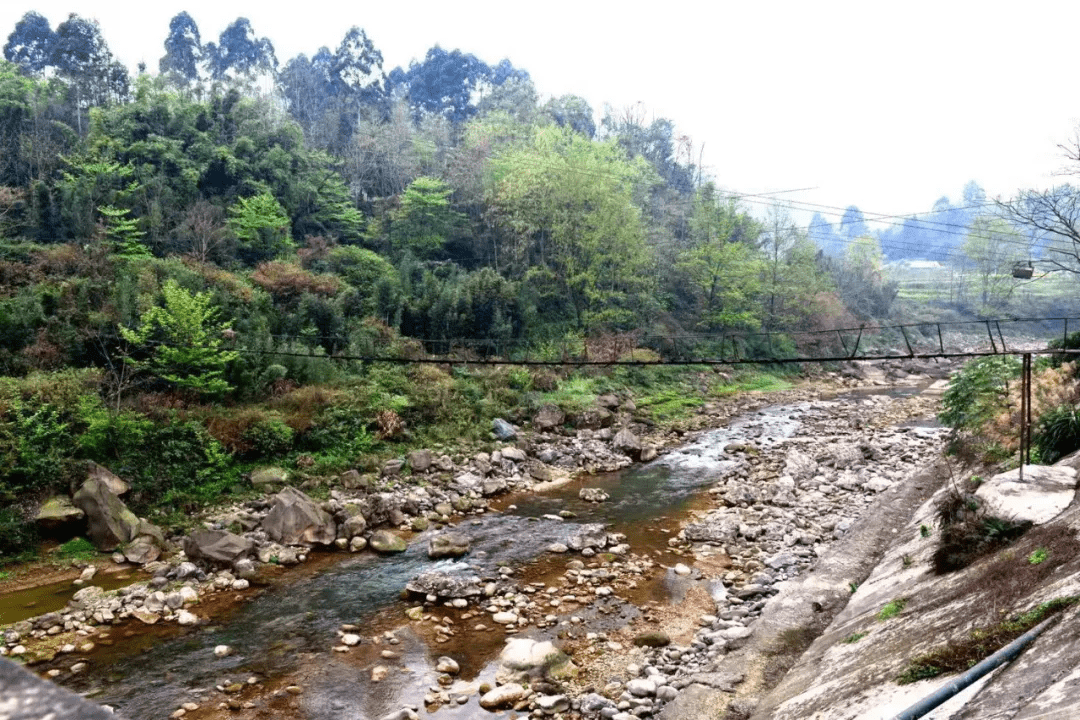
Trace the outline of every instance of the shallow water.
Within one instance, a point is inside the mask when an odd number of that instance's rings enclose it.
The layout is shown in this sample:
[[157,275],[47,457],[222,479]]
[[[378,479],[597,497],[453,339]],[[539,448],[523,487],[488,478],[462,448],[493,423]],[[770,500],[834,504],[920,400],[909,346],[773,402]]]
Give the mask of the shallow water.
[[[448,648],[428,645],[406,628],[398,633],[402,658],[389,663],[399,669],[377,686],[368,681],[368,664],[359,661],[372,646],[344,656],[329,651],[341,623],[357,624],[366,637],[400,624],[406,604],[399,598],[406,582],[423,570],[474,571],[492,577],[502,565],[518,569],[537,557],[553,562],[546,546],[567,540],[584,522],[600,522],[628,535],[635,552],[664,552],[667,537],[662,526],[692,505],[701,492],[742,461],[723,450],[727,445],[751,440],[764,447],[794,435],[811,405],[803,403],[757,411],[735,419],[727,427],[707,432],[689,444],[650,463],[616,473],[589,477],[542,494],[513,498],[514,510],[465,519],[455,528],[469,536],[472,551],[460,561],[431,561],[426,554],[428,532],[415,537],[403,554],[383,557],[370,554],[351,556],[305,576],[301,567],[258,597],[203,629],[162,629],[113,647],[92,659],[90,672],[78,678],[76,687],[132,718],[165,717],[183,702],[204,700],[222,680],[242,681],[252,674],[269,679],[310,665],[310,654],[319,653],[317,674],[307,678],[302,702],[306,718],[377,718],[419,698],[435,678],[433,664]],[[455,657],[462,665],[462,679],[482,677],[501,645],[501,635],[460,649]],[[577,499],[581,486],[601,487],[611,494],[608,502],[593,504]],[[479,711],[474,698],[467,706],[442,711],[459,718]],[[566,522],[543,517],[570,509],[578,517]],[[232,656],[215,658],[213,647],[222,644],[233,647]],[[556,555],[560,567],[569,558]]]

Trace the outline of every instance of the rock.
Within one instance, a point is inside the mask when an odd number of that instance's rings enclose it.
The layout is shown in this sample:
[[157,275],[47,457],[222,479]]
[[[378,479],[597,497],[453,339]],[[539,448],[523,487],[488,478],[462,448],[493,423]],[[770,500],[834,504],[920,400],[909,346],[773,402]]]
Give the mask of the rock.
[[562,426],[565,420],[565,415],[561,409],[554,405],[549,404],[541,407],[533,419],[533,425],[536,430],[543,431],[551,430]]
[[432,536],[429,541],[428,556],[433,559],[449,557],[459,557],[467,553],[470,547],[470,542],[467,536],[459,532],[447,532]]
[[232,653],[231,647],[227,645],[218,645],[214,648],[213,652],[216,657],[221,658],[226,657]]
[[489,497],[503,493],[509,489],[506,479],[502,477],[484,479],[481,485],[481,494],[485,497]]
[[460,666],[456,661],[449,657],[443,656],[438,659],[436,667],[436,672],[445,673],[451,675],[457,675],[460,671]]
[[149,535],[140,535],[123,549],[123,554],[126,560],[129,562],[141,565],[157,560],[161,554],[161,548],[155,539]]
[[388,667],[381,665],[375,665],[370,672],[370,677],[372,682],[379,682],[385,679],[389,672]]
[[496,674],[497,679],[502,678],[517,682],[543,678],[556,680],[565,679],[576,675],[577,668],[566,654],[549,641],[537,641],[532,639],[515,637],[508,640],[500,655],[500,667]]
[[407,462],[412,471],[416,473],[427,471],[433,464],[433,453],[429,450],[423,449],[410,452],[407,456]]
[[564,553],[568,552],[569,548],[566,544],[560,543],[553,543],[547,547],[547,551],[554,553]]
[[504,441],[516,440],[517,436],[517,432],[513,425],[506,421],[500,418],[495,418],[492,422],[492,430],[497,439]]
[[571,550],[579,551],[589,548],[596,550],[603,549],[607,544],[607,534],[602,524],[596,523],[591,523],[582,526],[579,531],[568,539],[567,544]]
[[695,542],[725,543],[735,538],[739,529],[739,523],[737,518],[726,514],[711,514],[701,523],[693,523],[686,525],[683,532],[686,539]]
[[177,614],[176,618],[179,625],[184,626],[190,626],[198,623],[199,619],[196,615],[186,610],[180,610]]
[[608,393],[609,394],[604,394],[597,397],[596,402],[599,407],[609,410],[614,410],[618,408],[620,404],[618,397],[614,394]]
[[33,518],[39,529],[46,534],[57,533],[67,530],[73,530],[80,527],[86,516],[83,510],[74,506],[69,498],[62,496],[54,496],[45,501]]
[[511,683],[497,687],[482,695],[479,701],[480,706],[488,710],[494,710],[510,708],[529,697],[530,691],[520,684],[516,683]]
[[612,441],[612,447],[616,452],[620,452],[628,456],[634,460],[640,459],[642,448],[641,442],[634,433],[627,429],[621,429],[615,436]]
[[512,612],[506,611],[501,611],[493,614],[492,621],[498,624],[508,625],[516,623],[519,619],[517,615]]
[[285,486],[290,477],[288,471],[278,467],[268,467],[253,471],[250,475],[250,481],[255,488],[263,492],[273,492]]
[[645,678],[636,678],[629,681],[626,685],[627,692],[636,697],[647,697],[655,695],[657,686],[653,681]]
[[611,427],[614,423],[615,417],[613,413],[607,409],[603,408],[588,410],[573,414],[571,420],[571,424],[578,429],[595,429]]
[[346,633],[341,636],[341,641],[343,645],[351,647],[359,644],[361,640],[360,636],[352,633]]
[[405,463],[404,458],[393,458],[384,463],[380,470],[380,474],[384,477],[395,477],[399,475]]
[[682,576],[686,576],[690,575],[692,571],[690,567],[682,563],[678,563],[674,566],[673,570],[676,575]]
[[351,469],[341,474],[338,480],[339,484],[344,488],[349,490],[368,489],[371,483],[370,477],[361,475],[356,469]]
[[658,452],[656,448],[651,446],[645,446],[642,450],[639,459],[642,462],[648,462],[655,459],[658,455]]
[[262,520],[261,527],[273,541],[286,545],[312,545],[317,544],[328,545],[333,543],[336,536],[336,529],[333,519],[308,496],[292,487],[287,487],[273,497],[272,506],[268,514]]
[[570,702],[566,695],[541,695],[535,699],[535,704],[536,708],[545,714],[550,715],[565,712],[570,709]]
[[366,538],[360,537],[353,537],[349,543],[349,548],[350,552],[358,552],[366,548],[367,544]]
[[404,552],[407,548],[407,544],[401,536],[394,532],[387,530],[378,530],[373,533],[369,540],[369,544],[374,551],[388,554]]
[[88,460],[86,467],[86,480],[97,480],[103,483],[114,495],[121,496],[127,493],[130,489],[130,485],[119,477],[106,468]]
[[529,469],[529,473],[532,478],[539,482],[550,482],[554,478],[550,468],[542,464],[534,464]]
[[156,612],[152,612],[144,609],[138,609],[132,612],[132,616],[144,624],[151,625],[155,624],[160,620],[160,616]]
[[653,631],[640,634],[634,637],[633,644],[640,647],[665,647],[671,643],[670,637],[664,631]]
[[520,448],[508,446],[499,451],[503,459],[518,463],[523,462],[527,459],[526,455]]
[[254,544],[250,539],[222,530],[202,530],[193,532],[183,540],[183,547],[186,555],[192,559],[202,559],[215,563],[226,565],[231,565],[241,559],[250,555],[254,548]]
[[1025,465],[1023,483],[1019,479],[1019,468],[994,476],[980,485],[975,494],[988,508],[988,512],[1019,522],[1030,522],[1036,525],[1043,524],[1054,518],[1072,502],[1076,488],[1076,470],[1065,465],[1051,466],[1041,466]]
[[112,551],[122,544],[130,542],[138,535],[140,521],[109,487],[106,481],[92,477],[85,481],[73,498],[73,503],[87,515],[89,538],[100,551]]

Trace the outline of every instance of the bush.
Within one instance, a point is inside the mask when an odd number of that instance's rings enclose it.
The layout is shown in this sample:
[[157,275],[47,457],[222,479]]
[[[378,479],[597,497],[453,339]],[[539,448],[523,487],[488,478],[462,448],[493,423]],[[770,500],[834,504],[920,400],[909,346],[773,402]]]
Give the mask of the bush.
[[964,568],[979,558],[1006,546],[1025,533],[1032,526],[1032,522],[1019,522],[989,514],[976,496],[953,488],[937,504],[937,514],[940,531],[938,538],[938,546],[931,561],[936,573],[943,574]]
[[1009,382],[1019,377],[1021,366],[1020,358],[993,356],[977,359],[968,363],[950,379],[949,387],[942,396],[942,410],[938,417],[942,423],[956,430],[977,430],[1007,406]]
[[12,507],[0,508],[0,566],[24,559],[35,550],[38,540],[38,534],[35,525],[24,518],[19,510]]
[[279,417],[269,417],[253,424],[244,431],[242,438],[245,444],[250,447],[249,454],[255,457],[271,457],[288,453],[292,449],[295,435],[294,430],[290,427]]
[[1042,463],[1051,464],[1068,454],[1080,448],[1080,409],[1069,406],[1060,406],[1040,416],[1032,433],[1032,443]]

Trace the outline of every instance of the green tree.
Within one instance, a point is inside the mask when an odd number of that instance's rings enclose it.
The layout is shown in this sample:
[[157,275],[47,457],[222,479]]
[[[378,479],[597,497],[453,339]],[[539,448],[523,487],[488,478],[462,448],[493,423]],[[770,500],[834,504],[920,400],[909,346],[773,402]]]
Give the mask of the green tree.
[[421,176],[412,181],[401,196],[400,207],[393,215],[391,229],[392,246],[402,246],[422,258],[436,256],[464,220],[463,216],[452,209],[449,198],[453,190],[444,182],[436,178]]
[[494,176],[489,199],[489,220],[499,228],[501,236],[495,249],[495,269],[523,280],[538,297],[538,307],[553,319],[570,319],[579,329],[588,330],[596,325],[635,326],[655,307],[655,275],[651,250],[646,244],[640,209],[634,200],[636,187],[650,171],[642,162],[628,160],[624,151],[613,142],[594,142],[570,129],[551,126],[536,129],[526,144],[501,150],[492,161]]
[[116,253],[123,256],[132,257],[149,256],[150,252],[142,242],[146,233],[139,229],[138,220],[128,217],[130,210],[106,205],[97,208],[101,216],[106,237],[112,244]]
[[168,279],[162,287],[163,305],[150,308],[141,315],[138,328],[119,327],[122,337],[131,344],[149,351],[148,360],[133,362],[179,388],[193,391],[204,396],[219,396],[232,390],[232,386],[223,377],[226,367],[238,357],[238,353],[223,348],[223,335],[230,325],[218,320],[219,313],[209,292],[192,293],[180,287],[175,280]]
[[296,248],[289,234],[290,223],[289,218],[281,204],[267,191],[251,197],[240,198],[236,204],[230,207],[228,224],[239,243],[239,256],[250,266],[270,259]]

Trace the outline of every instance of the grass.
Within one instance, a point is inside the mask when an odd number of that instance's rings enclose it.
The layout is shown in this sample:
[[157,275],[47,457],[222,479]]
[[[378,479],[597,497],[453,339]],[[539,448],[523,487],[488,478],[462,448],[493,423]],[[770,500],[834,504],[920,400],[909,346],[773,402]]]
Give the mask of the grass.
[[973,630],[965,637],[957,641],[953,641],[911,660],[897,679],[898,684],[908,684],[950,672],[960,672],[968,669],[1003,647],[1047,618],[1080,601],[1080,597],[1064,597],[1040,604],[1033,609],[1014,618],[991,626]]
[[1049,559],[1049,551],[1044,547],[1037,547],[1028,557],[1028,562],[1032,565],[1038,565]]
[[856,632],[848,636],[842,640],[843,643],[848,644],[854,644],[865,637],[870,633],[867,631],[860,632]]
[[906,598],[897,598],[884,605],[876,616],[879,621],[884,621],[893,618],[903,611],[908,601]]
[[53,553],[53,558],[61,560],[81,560],[86,561],[94,559],[101,554],[94,545],[87,539],[80,537],[76,537],[64,543]]

